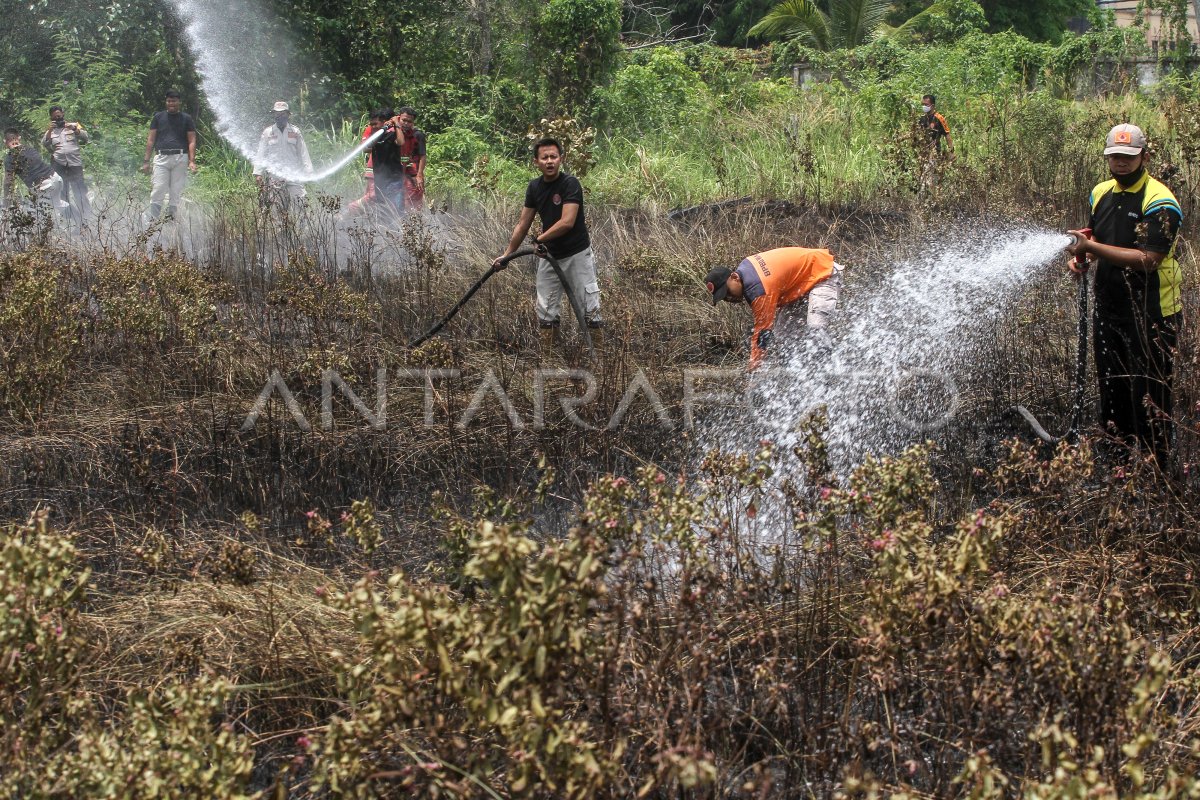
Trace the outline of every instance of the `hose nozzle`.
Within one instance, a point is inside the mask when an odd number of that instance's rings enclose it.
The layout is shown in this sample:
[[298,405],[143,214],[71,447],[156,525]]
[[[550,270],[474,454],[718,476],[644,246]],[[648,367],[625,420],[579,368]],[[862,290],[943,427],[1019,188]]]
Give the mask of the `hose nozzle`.
[[[1073,234],[1075,247],[1083,243],[1082,242],[1091,240],[1093,230],[1090,228],[1084,228]],[[1085,253],[1080,252],[1075,255],[1073,265],[1077,271],[1082,272],[1087,271],[1087,257]]]

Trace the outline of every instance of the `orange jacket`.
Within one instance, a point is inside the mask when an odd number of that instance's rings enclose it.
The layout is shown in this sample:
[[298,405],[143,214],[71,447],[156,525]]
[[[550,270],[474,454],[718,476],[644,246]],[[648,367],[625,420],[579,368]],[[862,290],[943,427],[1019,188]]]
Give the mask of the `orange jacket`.
[[[802,300],[818,284],[828,278],[834,272],[834,256],[826,249],[788,247],[770,250],[747,257],[738,267],[755,320],[751,343],[750,368],[756,368],[765,353],[758,343],[761,333],[772,328],[778,308]],[[751,271],[761,283],[761,295],[757,290],[747,270]]]

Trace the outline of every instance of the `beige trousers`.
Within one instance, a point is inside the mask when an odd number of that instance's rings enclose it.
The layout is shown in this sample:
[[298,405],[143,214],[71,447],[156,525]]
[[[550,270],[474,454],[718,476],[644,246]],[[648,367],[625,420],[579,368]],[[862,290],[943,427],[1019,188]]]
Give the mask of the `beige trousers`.
[[150,216],[155,220],[161,215],[165,198],[168,213],[172,214],[176,213],[189,178],[187,153],[170,155],[156,154],[153,161],[152,186],[150,201]]
[[[566,258],[557,259],[571,290],[584,310],[586,319],[590,326],[601,324],[600,295],[592,249],[588,249]],[[564,294],[562,284],[549,262],[544,259],[538,259],[535,283],[537,292],[536,313],[540,322],[547,325],[558,323]]]

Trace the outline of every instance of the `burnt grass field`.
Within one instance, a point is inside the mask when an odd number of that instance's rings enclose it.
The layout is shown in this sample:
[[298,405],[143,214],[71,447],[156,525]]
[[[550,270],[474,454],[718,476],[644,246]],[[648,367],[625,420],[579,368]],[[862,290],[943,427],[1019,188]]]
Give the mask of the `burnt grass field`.
[[[1139,458],[1115,458],[1091,427],[1077,445],[1041,446],[1006,410],[1023,401],[1057,431],[1066,427],[1075,344],[1074,287],[1065,270],[1048,267],[987,332],[988,350],[964,370],[964,406],[932,440],[840,475],[829,466],[820,412],[802,420],[804,445],[788,450],[766,440],[744,453],[707,452],[737,413],[708,410],[691,430],[685,423],[684,370],[743,366],[750,319],[741,308],[711,308],[699,279],[708,266],[785,243],[829,247],[850,267],[845,306],[929,231],[987,230],[974,211],[883,198],[855,203],[750,203],[673,218],[647,211],[589,208],[608,325],[600,355],[590,362],[569,322],[556,360],[539,360],[528,260],[493,278],[438,337],[408,349],[486,268],[509,234],[516,207],[468,205],[386,227],[337,227],[332,200],[284,221],[241,207],[193,208],[183,248],[162,236],[102,235],[82,243],[9,215],[0,262],[0,790],[7,797],[1116,797],[1182,797],[1200,794],[1197,431],[1196,328],[1186,329],[1177,361],[1178,462],[1166,472]],[[557,399],[583,391],[577,374],[538,385],[538,368],[589,369],[596,395],[569,421]],[[1025,202],[1019,214],[1058,230],[1077,223],[1075,206]],[[1188,313],[1196,311],[1196,261],[1184,251]],[[655,389],[623,404],[639,374]],[[257,397],[273,379],[278,389],[248,422]]]

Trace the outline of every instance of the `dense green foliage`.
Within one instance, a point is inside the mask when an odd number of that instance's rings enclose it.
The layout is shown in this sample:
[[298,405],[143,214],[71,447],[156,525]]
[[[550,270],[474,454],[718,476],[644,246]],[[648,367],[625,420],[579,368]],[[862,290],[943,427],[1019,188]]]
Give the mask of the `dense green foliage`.
[[884,20],[889,4],[884,0],[844,0],[826,4],[827,9],[812,0],[784,0],[748,31],[754,36],[793,38],[822,50],[856,47],[872,40]]
[[[996,132],[1026,112],[1062,125],[1100,126],[1110,119],[1133,116],[1175,141],[1168,121],[1143,93],[1106,108],[1099,122],[1074,99],[1131,87],[1130,75],[1119,70],[1097,79],[1096,67],[1137,55],[1143,47],[1138,32],[1107,27],[1102,19],[1084,36],[1067,35],[1057,46],[1010,33],[987,34],[996,23],[975,0],[943,0],[927,5],[880,39],[852,49],[814,52],[795,39],[760,51],[731,50],[701,43],[622,49],[652,26],[645,12],[625,14],[614,0],[559,0],[546,4],[507,0],[462,6],[431,0],[396,8],[372,2],[336,8],[306,0],[273,19],[280,39],[313,44],[289,79],[318,161],[355,144],[365,110],[384,103],[414,103],[431,138],[429,174],[434,193],[450,199],[516,193],[529,174],[525,154],[528,132],[562,116],[596,131],[584,157],[592,165],[588,188],[601,200],[640,206],[679,205],[744,194],[789,198],[855,199],[908,191],[913,155],[903,147],[921,93],[936,93],[963,147],[954,182],[966,196],[992,181],[1011,143]],[[129,176],[137,164],[148,114],[160,105],[156,95],[171,82],[182,86],[201,126],[199,197],[246,190],[248,168],[214,133],[196,89],[178,24],[156,4],[95,1],[86,10],[52,15],[39,4],[12,10],[0,37],[8,63],[0,94],[0,114],[40,133],[50,103],[61,103],[93,132],[88,171],[94,175]],[[825,25],[821,47],[859,39],[852,12],[871,3],[836,3],[811,9]],[[799,91],[791,86],[791,66],[808,62],[819,78],[837,77]],[[327,188],[348,194],[357,190],[357,176],[348,171]],[[1189,96],[1189,81],[1171,78],[1166,92]],[[112,19],[105,26],[88,26],[89,14]],[[736,17],[742,6],[712,8]]]
[[[892,8],[910,14],[904,24],[862,47],[820,52],[795,39],[760,51],[731,50],[697,42],[624,50],[622,41],[653,41],[650,29],[682,19],[654,20],[653,9],[622,11],[616,0],[493,0],[463,5],[427,0],[398,7],[372,1],[339,7],[303,0],[271,19],[278,39],[312,45],[287,76],[318,161],[355,144],[365,110],[386,103],[415,103],[431,136],[429,174],[434,193],[450,199],[516,193],[529,175],[525,155],[528,133],[562,116],[595,130],[587,150],[574,151],[592,165],[588,188],[601,200],[650,207],[678,205],[745,194],[789,198],[855,199],[908,191],[913,155],[904,145],[920,94],[933,92],[963,145],[954,183],[965,196],[991,182],[1011,143],[998,133],[1016,115],[1027,114],[1085,128],[1130,115],[1173,139],[1171,124],[1143,94],[1107,108],[1100,123],[1074,99],[1130,87],[1128,72],[1097,79],[1094,67],[1138,54],[1143,46],[1137,32],[1107,27],[1099,17],[1094,31],[1049,45],[1011,32],[989,35],[1007,6],[956,0]],[[144,140],[146,120],[165,85],[181,85],[201,127],[199,198],[246,190],[249,168],[212,132],[178,23],[159,3],[96,1],[58,14],[39,2],[11,10],[0,36],[6,79],[0,86],[0,115],[39,134],[50,103],[60,103],[92,130],[89,174],[131,176]],[[808,40],[824,49],[870,38],[861,11],[879,3],[807,4],[824,33]],[[716,4],[701,25],[751,27],[768,9]],[[799,92],[790,85],[791,66],[807,61],[819,77],[837,77]],[[348,171],[327,188],[348,194],[357,190],[357,176]],[[1167,92],[1190,96],[1187,80],[1171,79]],[[700,13],[683,4],[675,14]]]
[[[1090,0],[1040,0],[1034,3],[1023,0],[978,0],[986,17],[989,32],[1012,30],[1032,40],[1058,42],[1061,38],[1069,19],[1094,17],[1097,13],[1095,4]],[[893,3],[887,19],[888,24],[898,26],[920,13],[934,7],[948,5],[944,0],[899,0]]]

